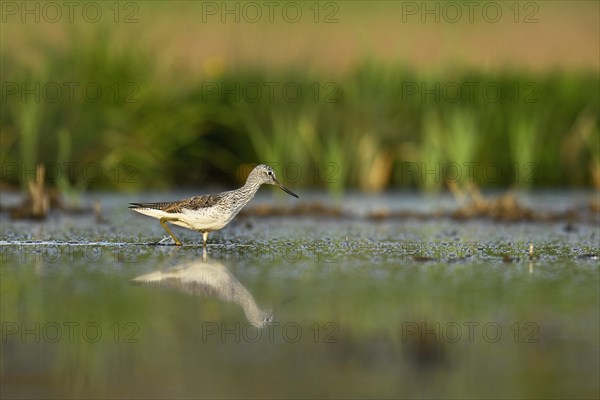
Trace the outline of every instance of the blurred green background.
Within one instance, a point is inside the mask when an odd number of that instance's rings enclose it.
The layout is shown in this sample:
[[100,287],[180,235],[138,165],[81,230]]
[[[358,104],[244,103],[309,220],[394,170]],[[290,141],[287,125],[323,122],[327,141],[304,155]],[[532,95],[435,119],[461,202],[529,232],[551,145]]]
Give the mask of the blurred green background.
[[[3,187],[23,187],[39,163],[47,164],[47,180],[66,191],[82,192],[89,189],[134,190],[240,183],[250,163],[271,163],[282,178],[298,187],[379,191],[391,188],[441,189],[448,182],[473,182],[482,187],[600,187],[599,91],[599,2],[481,2],[470,16],[463,3],[425,2],[339,2],[299,3],[300,17],[282,1],[271,12],[260,3],[218,2],[77,2],[71,13],[60,4],[57,11],[38,2],[5,2],[2,7],[1,59],[2,101],[0,135]],[[501,14],[497,19],[486,6],[500,7]]]

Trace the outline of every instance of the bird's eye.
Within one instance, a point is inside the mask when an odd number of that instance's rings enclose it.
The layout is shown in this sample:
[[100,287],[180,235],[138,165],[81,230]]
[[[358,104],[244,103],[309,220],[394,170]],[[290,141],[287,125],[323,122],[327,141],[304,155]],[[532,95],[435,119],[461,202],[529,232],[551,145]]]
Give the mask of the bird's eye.
[[272,176],[272,172],[270,171],[269,170],[268,175]]

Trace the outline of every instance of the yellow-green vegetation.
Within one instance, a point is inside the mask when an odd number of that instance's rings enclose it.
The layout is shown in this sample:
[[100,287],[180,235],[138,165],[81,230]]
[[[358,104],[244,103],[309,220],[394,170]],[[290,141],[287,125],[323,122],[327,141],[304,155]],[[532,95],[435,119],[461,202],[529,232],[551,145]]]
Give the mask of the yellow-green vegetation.
[[[246,177],[235,173],[235,166],[257,162],[270,163],[295,186],[320,187],[336,191],[354,188],[369,191],[408,187],[438,190],[448,183],[460,185],[471,183],[484,187],[519,187],[598,186],[599,76],[592,72],[530,72],[512,69],[485,71],[468,68],[422,72],[398,62],[385,64],[367,60],[334,78],[299,67],[273,70],[215,64],[189,83],[178,81],[178,70],[166,71],[155,66],[153,55],[141,46],[121,46],[109,30],[100,28],[94,39],[73,40],[58,51],[55,45],[36,45],[42,59],[35,63],[24,62],[22,57],[11,57],[11,48],[2,50],[3,111],[0,120],[2,181],[22,185],[37,163],[48,164],[47,179],[65,191],[103,188],[131,190],[219,183],[232,184]],[[52,166],[61,168],[59,174],[53,173]]]

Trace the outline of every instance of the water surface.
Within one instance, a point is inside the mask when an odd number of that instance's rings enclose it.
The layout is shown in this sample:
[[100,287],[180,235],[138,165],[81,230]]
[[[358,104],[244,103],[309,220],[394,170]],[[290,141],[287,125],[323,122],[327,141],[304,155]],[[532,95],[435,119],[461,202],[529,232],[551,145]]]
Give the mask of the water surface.
[[[165,234],[157,221],[130,212],[125,206],[134,197],[101,195],[107,222],[97,223],[93,215],[51,215],[47,222],[13,221],[1,215],[1,237],[2,397],[119,398],[184,398],[377,397],[598,398],[599,389],[599,228],[596,219],[549,223],[397,219],[373,221],[360,216],[381,204],[393,209],[411,209],[416,202],[422,210],[439,208],[440,200],[378,200],[354,195],[345,206],[356,211],[356,216],[343,218],[285,217],[236,219],[228,228],[211,235],[205,260],[199,234],[173,227],[185,246],[152,246]],[[564,195],[546,205],[560,209],[587,198]],[[257,203],[272,201],[265,195]]]

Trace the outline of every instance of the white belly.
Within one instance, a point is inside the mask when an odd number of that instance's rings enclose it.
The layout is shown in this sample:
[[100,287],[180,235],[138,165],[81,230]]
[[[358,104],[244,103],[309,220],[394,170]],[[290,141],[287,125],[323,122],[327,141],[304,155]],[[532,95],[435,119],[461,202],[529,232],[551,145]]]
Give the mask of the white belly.
[[[192,227],[192,229],[203,231],[212,231],[221,229],[230,222],[231,218],[226,219],[224,218],[217,218],[207,213],[200,213],[192,211],[187,210],[183,210],[183,212],[178,214],[179,221],[175,221],[172,223],[185,227],[187,225]],[[182,221],[180,224],[176,223]]]
[[160,210],[150,209],[133,209],[140,213],[154,218],[161,219],[161,218],[174,219],[166,222],[185,228],[200,231],[212,231],[221,229],[230,222],[233,216],[224,218],[216,218],[207,213],[202,213],[188,210],[184,210],[180,213],[168,213]]

